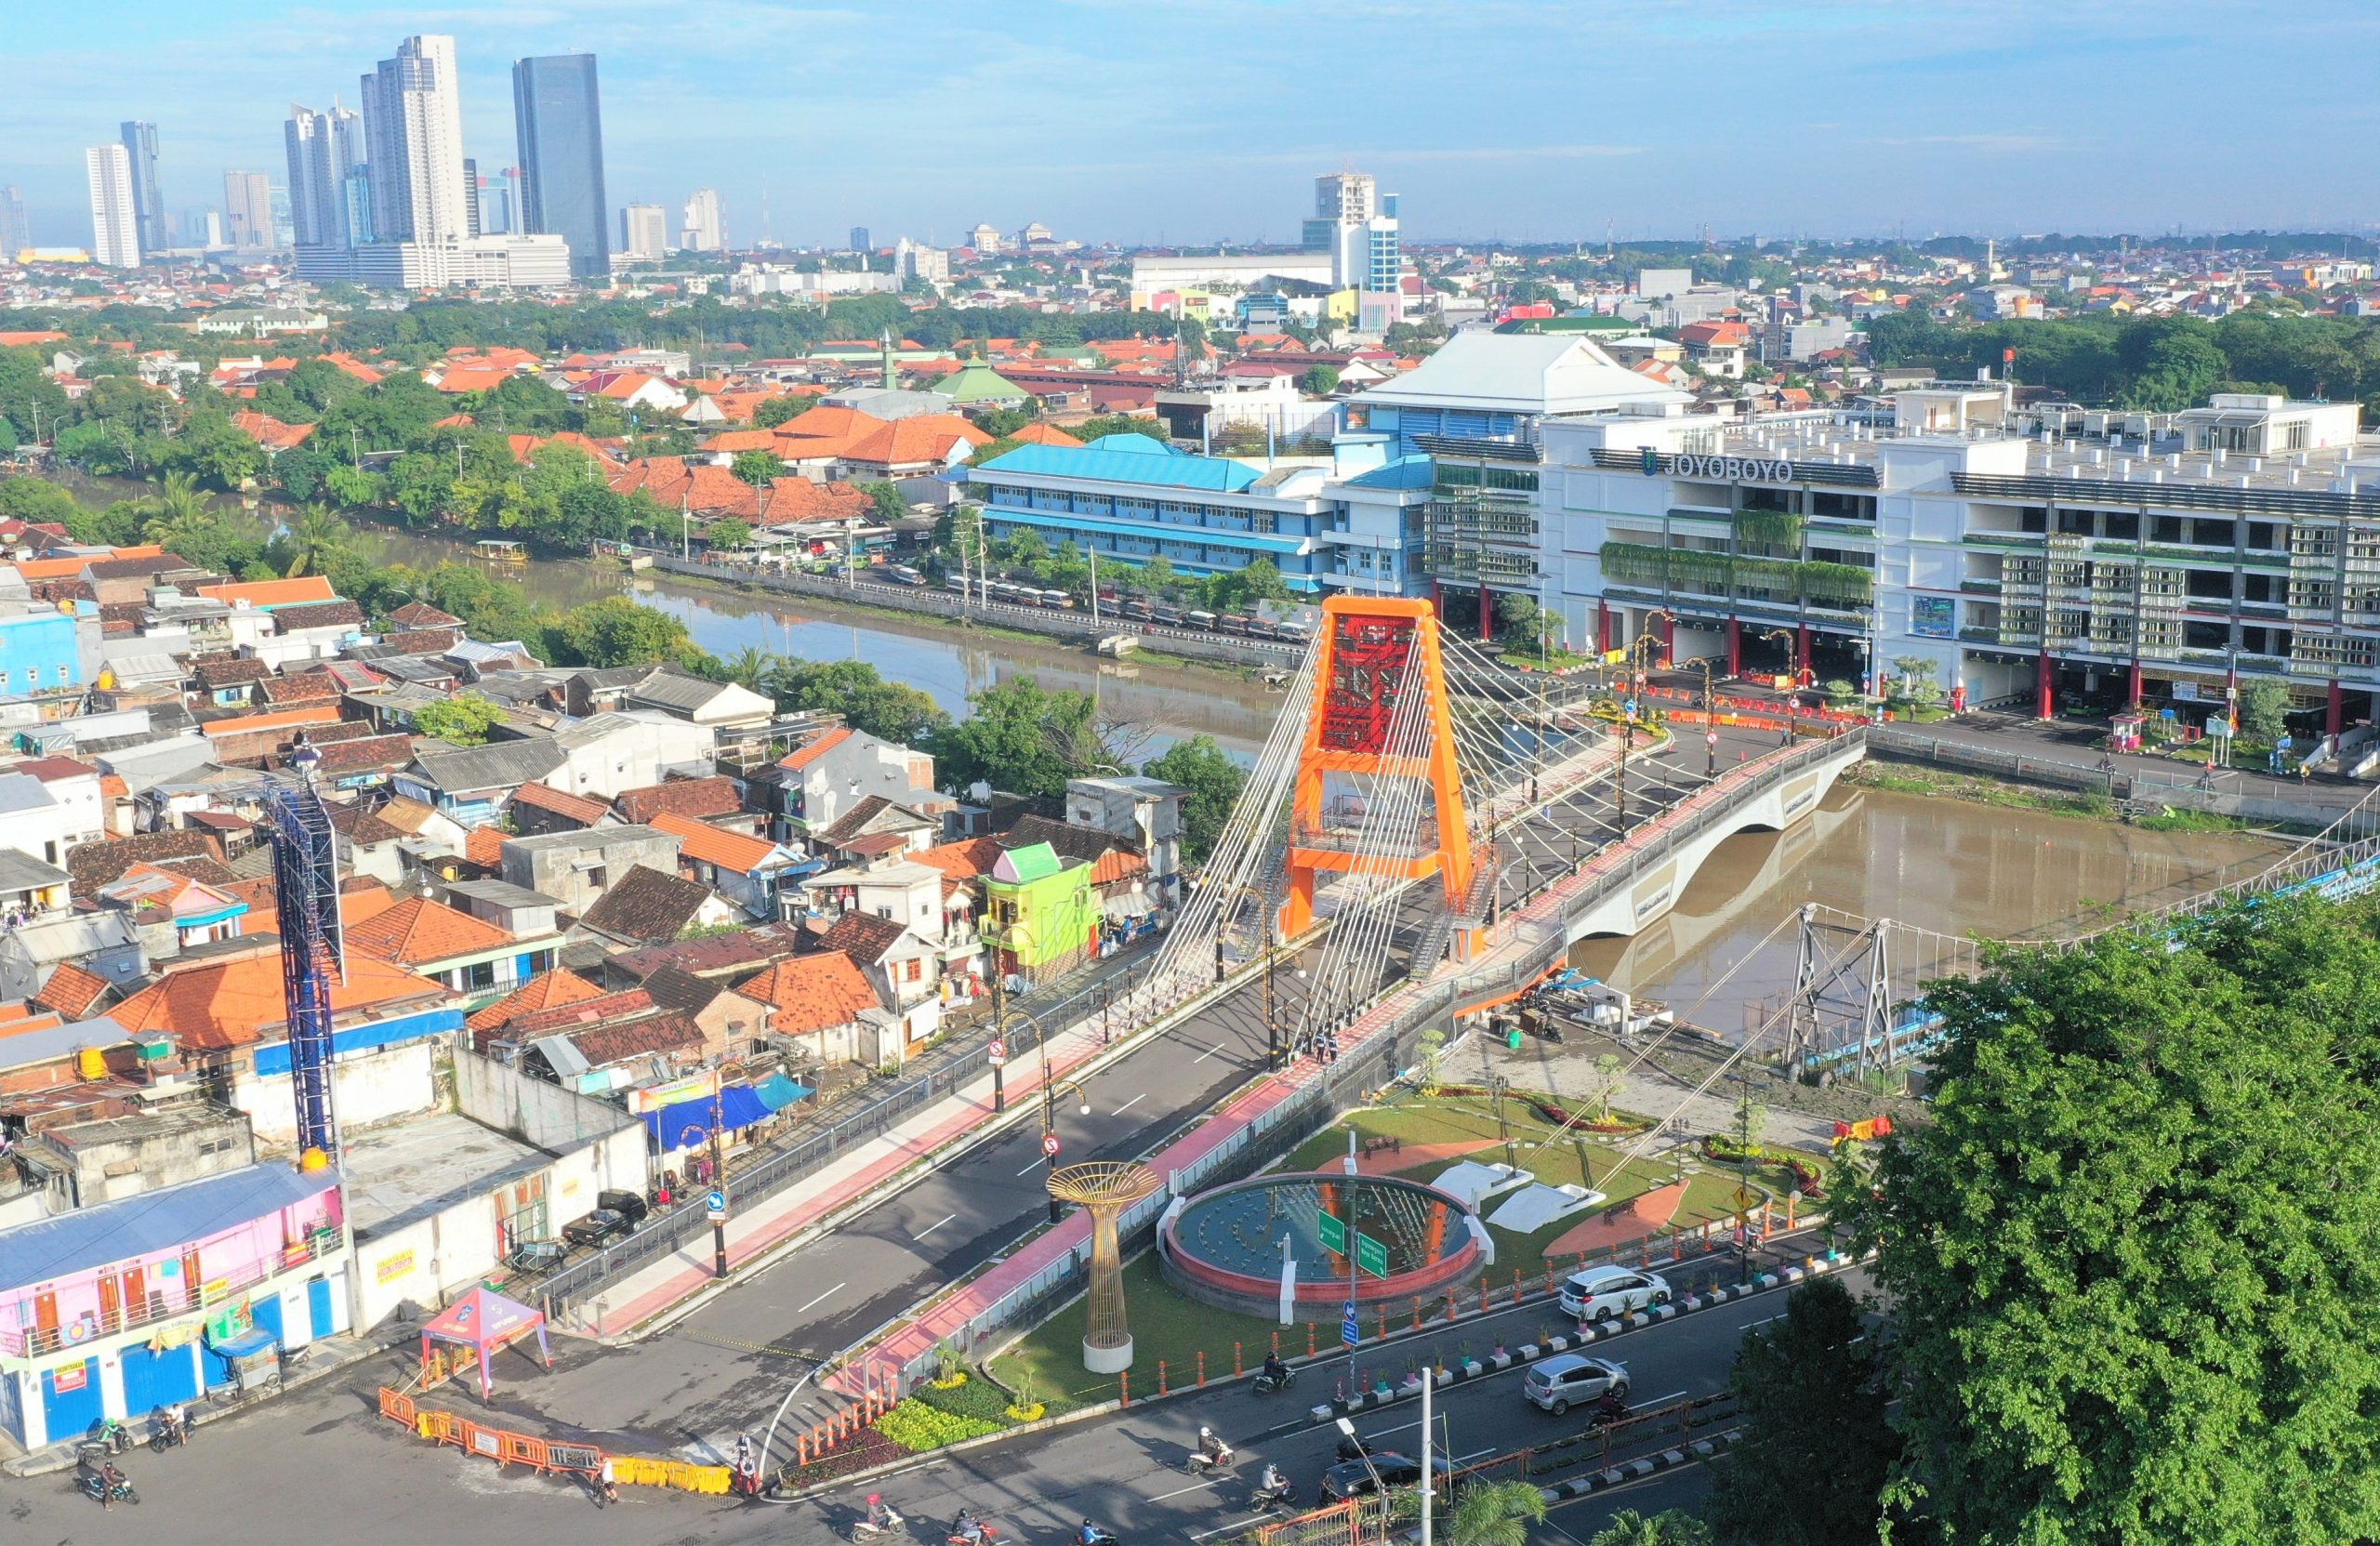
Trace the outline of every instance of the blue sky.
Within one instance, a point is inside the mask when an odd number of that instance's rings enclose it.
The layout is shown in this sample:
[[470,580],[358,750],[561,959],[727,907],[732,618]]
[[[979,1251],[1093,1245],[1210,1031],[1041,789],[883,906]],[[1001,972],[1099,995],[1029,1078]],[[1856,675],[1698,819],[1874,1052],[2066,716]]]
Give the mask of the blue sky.
[[290,102],[354,101],[357,76],[412,32],[457,37],[468,148],[485,170],[514,159],[508,66],[520,55],[592,50],[601,58],[610,201],[677,205],[697,185],[721,188],[739,244],[760,235],[763,181],[777,240],[840,243],[850,225],[949,244],[978,219],[1124,242],[1293,239],[1316,173],[1352,165],[1401,193],[1410,236],[1561,240],[1693,235],[1706,221],[1720,236],[2359,226],[2374,218],[2380,5],[2328,0],[2250,6],[2236,0],[1841,0],[1817,5],[1504,0],[1013,0],[1000,7],[945,0],[562,0],[401,7],[266,0],[86,0],[71,6],[0,0],[0,183],[23,186],[39,242],[86,242],[81,151],[136,116],[159,124],[167,206],[219,205],[225,168],[284,172],[280,126]]

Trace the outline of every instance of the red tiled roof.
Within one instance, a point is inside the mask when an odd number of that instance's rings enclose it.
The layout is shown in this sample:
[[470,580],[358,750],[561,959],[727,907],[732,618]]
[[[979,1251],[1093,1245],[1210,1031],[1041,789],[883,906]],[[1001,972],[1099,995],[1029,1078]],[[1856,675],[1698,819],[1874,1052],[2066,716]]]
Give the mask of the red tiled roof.
[[954,879],[971,880],[988,874],[1004,851],[994,838],[986,836],[925,849],[908,856],[911,860],[930,865]]
[[584,999],[575,999],[514,1015],[509,1026],[514,1035],[523,1037],[646,1013],[655,1007],[654,998],[641,987]]
[[737,985],[738,994],[776,1006],[772,1030],[789,1034],[802,1034],[854,1023],[864,1011],[881,1007],[874,990],[850,957],[838,951],[794,958],[779,962]]
[[471,863],[493,868],[501,864],[501,845],[509,836],[503,829],[493,826],[483,826],[469,829],[466,837],[465,856]]
[[513,797],[513,801],[549,812],[590,827],[613,814],[610,806],[603,801],[557,789],[542,783],[534,781],[522,785]]
[[507,1026],[518,1016],[605,997],[602,989],[572,971],[553,971],[537,975],[508,996],[469,1015],[466,1021],[467,1028],[473,1031]]
[[112,990],[112,984],[106,979],[69,962],[60,966],[33,996],[32,1001],[69,1020],[86,1019],[97,1004]]
[[698,820],[735,813],[743,808],[734,780],[715,775],[697,779],[674,779],[658,785],[623,791],[614,802],[620,814],[630,823],[647,823],[654,814],[670,813]]
[[[265,1027],[284,1025],[286,1015],[282,968],[278,954],[262,954],[216,965],[179,970],[112,1009],[108,1016],[130,1032],[159,1031],[175,1035],[186,1047],[219,1051],[260,1041]],[[379,1005],[442,994],[443,990],[401,967],[363,954],[350,956],[343,980],[334,978],[330,990],[333,1012],[342,1014]]]

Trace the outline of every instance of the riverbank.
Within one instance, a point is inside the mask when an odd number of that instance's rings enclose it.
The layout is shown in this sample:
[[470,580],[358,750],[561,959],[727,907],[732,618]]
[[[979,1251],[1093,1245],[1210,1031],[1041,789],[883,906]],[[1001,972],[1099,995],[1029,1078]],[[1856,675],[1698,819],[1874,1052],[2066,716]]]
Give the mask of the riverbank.
[[2317,829],[2302,822],[2264,826],[2245,818],[2211,812],[2170,807],[2150,815],[2126,810],[2124,804],[2107,795],[2007,782],[1998,778],[1871,760],[1843,774],[1843,781],[1859,787],[2095,820],[2118,821],[2149,831],[2221,833],[2263,832],[2278,835],[2306,835]]

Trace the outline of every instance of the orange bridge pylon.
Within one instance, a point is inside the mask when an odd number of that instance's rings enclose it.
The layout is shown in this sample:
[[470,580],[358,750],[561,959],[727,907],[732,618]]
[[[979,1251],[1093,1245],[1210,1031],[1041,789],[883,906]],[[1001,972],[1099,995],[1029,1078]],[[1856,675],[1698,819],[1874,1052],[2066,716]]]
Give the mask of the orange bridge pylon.
[[[1329,871],[1419,879],[1435,875],[1442,880],[1449,908],[1461,906],[1472,885],[1476,861],[1469,835],[1437,620],[1429,602],[1417,599],[1339,596],[1325,601],[1313,694],[1292,794],[1283,929],[1292,938],[1311,925],[1318,874]],[[1410,839],[1382,852],[1376,835],[1364,832],[1361,809],[1334,812],[1326,807],[1332,774],[1414,778],[1428,782],[1435,819],[1423,823]],[[1422,694],[1424,741],[1417,751],[1408,733],[1403,750],[1392,743],[1401,709],[1414,694]]]

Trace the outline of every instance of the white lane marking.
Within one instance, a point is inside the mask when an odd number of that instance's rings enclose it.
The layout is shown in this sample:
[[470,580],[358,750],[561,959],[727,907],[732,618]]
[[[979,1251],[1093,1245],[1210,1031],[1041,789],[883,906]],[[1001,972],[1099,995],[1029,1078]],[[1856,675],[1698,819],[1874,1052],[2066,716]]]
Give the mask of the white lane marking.
[[1219,1478],[1215,1478],[1150,1499],[1149,1501],[1162,1501],[1194,1492],[1210,1489]]
[[1038,1157],[1015,1174],[1021,1177],[1036,1169],[1043,1168],[1047,1161]]
[[1473,1460],[1496,1453],[1492,1447],[1453,1459],[1449,1463],[1458,1466],[1466,1464]]
[[1116,1115],[1120,1115],[1132,1105],[1137,1103],[1145,1097],[1146,1092],[1144,1091],[1124,1103],[1117,1109]]
[[927,1235],[956,1218],[955,1212],[917,1233],[915,1238],[921,1240]]
[[847,1282],[839,1284],[797,1309],[797,1314],[802,1313],[821,1302],[838,1292],[847,1286]]
[[1208,1051],[1199,1055],[1194,1062],[1194,1065],[1199,1063],[1203,1063],[1207,1058],[1220,1054],[1223,1050],[1220,1043]]

